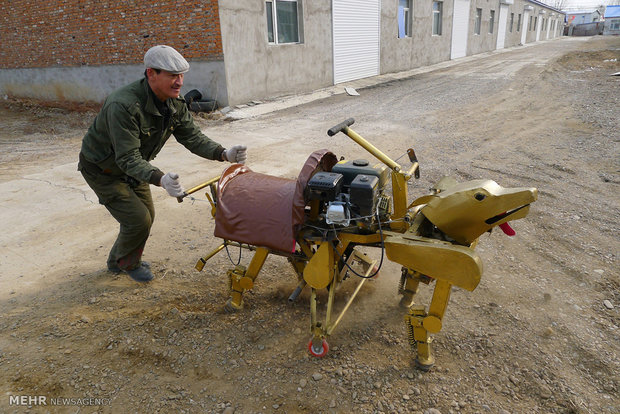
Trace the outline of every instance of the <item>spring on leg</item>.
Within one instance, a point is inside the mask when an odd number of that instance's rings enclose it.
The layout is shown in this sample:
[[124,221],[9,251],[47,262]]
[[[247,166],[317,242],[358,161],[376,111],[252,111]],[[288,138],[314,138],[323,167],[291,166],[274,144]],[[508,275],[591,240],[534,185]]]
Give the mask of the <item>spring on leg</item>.
[[409,342],[413,352],[417,354],[417,343],[415,339],[413,326],[411,323],[411,319],[407,318],[406,322],[408,334]]

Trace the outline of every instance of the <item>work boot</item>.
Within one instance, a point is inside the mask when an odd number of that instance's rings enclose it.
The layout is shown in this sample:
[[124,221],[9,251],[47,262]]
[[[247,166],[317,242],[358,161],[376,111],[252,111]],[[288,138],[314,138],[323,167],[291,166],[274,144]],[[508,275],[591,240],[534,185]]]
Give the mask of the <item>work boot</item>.
[[[117,265],[119,264],[108,264],[108,271],[112,272],[113,273],[118,274],[122,272],[122,269]],[[150,262],[143,261],[142,260],[141,265],[150,269],[151,267]]]
[[140,282],[147,282],[153,279],[154,277],[149,267],[144,265],[140,265],[140,266],[132,270],[125,270],[133,280]]

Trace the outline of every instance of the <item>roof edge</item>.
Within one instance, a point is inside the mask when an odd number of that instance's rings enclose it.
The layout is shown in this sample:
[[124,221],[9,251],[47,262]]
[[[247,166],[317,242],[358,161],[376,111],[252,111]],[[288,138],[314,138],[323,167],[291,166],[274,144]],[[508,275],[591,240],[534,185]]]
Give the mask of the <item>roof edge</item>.
[[539,6],[541,6],[554,11],[561,14],[566,14],[566,12],[564,12],[556,8],[544,3],[540,1],[534,0],[526,0],[527,2],[535,4]]

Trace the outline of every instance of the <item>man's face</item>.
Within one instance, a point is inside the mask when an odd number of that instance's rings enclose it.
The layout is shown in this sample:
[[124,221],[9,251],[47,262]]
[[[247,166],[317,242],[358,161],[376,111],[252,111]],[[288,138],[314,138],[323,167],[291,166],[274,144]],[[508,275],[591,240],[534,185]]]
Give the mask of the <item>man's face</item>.
[[150,87],[158,98],[162,101],[164,101],[169,98],[176,98],[180,95],[180,91],[183,84],[184,74],[174,74],[161,69],[158,74],[153,68],[147,68],[147,77]]

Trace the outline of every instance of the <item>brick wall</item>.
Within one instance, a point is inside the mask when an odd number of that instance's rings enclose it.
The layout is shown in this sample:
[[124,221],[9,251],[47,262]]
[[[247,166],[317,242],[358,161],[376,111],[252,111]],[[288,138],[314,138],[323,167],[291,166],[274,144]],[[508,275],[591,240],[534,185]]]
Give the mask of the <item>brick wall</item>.
[[12,0],[0,2],[0,69],[80,66],[85,65],[140,64],[147,49],[158,44],[166,44],[175,48],[189,60],[214,60],[222,58],[221,35],[217,0]]

